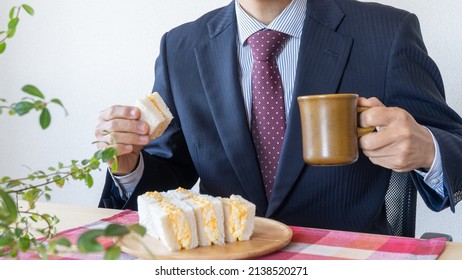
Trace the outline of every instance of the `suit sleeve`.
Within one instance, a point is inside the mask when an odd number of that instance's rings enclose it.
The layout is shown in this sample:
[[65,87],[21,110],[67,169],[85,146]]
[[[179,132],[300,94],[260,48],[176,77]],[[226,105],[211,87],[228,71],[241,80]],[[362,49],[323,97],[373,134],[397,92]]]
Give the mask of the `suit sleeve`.
[[137,210],[137,197],[148,191],[164,191],[179,187],[189,188],[193,187],[198,178],[197,173],[189,153],[188,148],[181,129],[180,119],[176,110],[172,95],[172,90],[170,86],[170,77],[168,69],[167,56],[167,33],[162,37],[160,49],[160,53],[156,61],[155,68],[155,82],[153,90],[160,94],[172,113],[174,118],[163,135],[153,140],[142,150],[141,155],[144,161],[144,170],[141,178],[134,190],[133,194],[125,201],[120,198],[119,192],[115,183],[110,175],[106,176],[106,180],[99,206],[108,208],[127,209]]
[[430,129],[439,143],[444,175],[446,198],[442,199],[430,188],[424,182],[417,174],[412,173],[412,177],[417,189],[428,207],[434,211],[440,211],[449,206],[454,212],[454,207],[462,198],[462,173],[458,166],[462,161],[462,118],[446,104],[442,77],[435,63],[428,55],[422,37],[418,20],[414,14],[407,14],[403,19],[397,31],[391,47],[388,62],[384,104],[388,106],[398,106],[408,111],[416,120],[420,124]]

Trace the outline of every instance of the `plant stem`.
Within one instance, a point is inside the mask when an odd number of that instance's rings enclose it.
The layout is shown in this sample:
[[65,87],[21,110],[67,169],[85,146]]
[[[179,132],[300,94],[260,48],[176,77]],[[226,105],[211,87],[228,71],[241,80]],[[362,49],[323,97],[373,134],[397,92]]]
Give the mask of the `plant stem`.
[[[53,236],[52,231],[54,227],[53,223],[45,216],[47,214],[41,214],[37,212],[31,212],[30,209],[29,210],[23,211],[18,211],[19,214],[26,215],[31,215],[29,216],[35,215],[41,218],[41,220],[44,220],[47,225],[46,228],[46,235],[42,237],[42,241],[40,242],[41,244]],[[27,232],[33,234],[31,235],[35,235],[29,231],[29,227],[27,227]]]
[[[5,33],[5,37],[1,39],[0,38],[0,43],[2,43],[6,41],[11,32],[8,32],[11,30],[9,30]],[[22,8],[23,7],[19,6],[16,8],[18,9],[16,14],[16,18],[19,18],[19,15]]]
[[[13,186],[6,192],[13,194],[19,194],[29,190],[40,188],[54,183],[59,185],[58,181],[65,181],[81,172],[85,174],[86,173],[90,173],[91,171],[89,164],[81,166],[73,165],[60,167],[57,171],[50,173],[46,174],[41,171],[37,171],[26,177],[17,179],[10,179],[0,182],[0,186],[5,185],[8,187],[9,184],[17,183],[18,184]],[[30,181],[36,179],[46,181],[35,185],[27,183],[23,181]],[[71,169],[72,167],[76,167],[76,170],[63,170],[66,169]],[[60,177],[55,179],[55,176],[60,176]]]
[[[43,175],[41,175],[41,178],[38,178],[44,180],[53,176],[65,174],[64,176],[59,179],[65,179],[72,175],[76,173],[77,172],[68,172],[70,173],[58,171],[57,172]],[[55,183],[59,180],[54,180],[53,178],[53,180],[43,183],[36,185],[30,185],[30,183],[29,186],[26,190],[41,187],[45,186],[51,183]],[[29,180],[31,179],[27,177],[28,178],[15,179],[11,179],[1,183],[0,184],[6,184],[18,181],[22,181]],[[20,184],[24,185],[28,185],[28,184],[22,183]],[[13,191],[10,192],[13,193]]]

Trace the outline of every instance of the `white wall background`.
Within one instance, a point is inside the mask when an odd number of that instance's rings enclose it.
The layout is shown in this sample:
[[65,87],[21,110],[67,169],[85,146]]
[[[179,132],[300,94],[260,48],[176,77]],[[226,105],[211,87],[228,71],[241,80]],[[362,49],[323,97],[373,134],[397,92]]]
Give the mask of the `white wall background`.
[[[67,163],[74,159],[89,158],[97,149],[91,144],[99,110],[114,104],[132,104],[135,98],[150,91],[153,83],[154,61],[158,53],[159,40],[163,33],[184,22],[193,20],[207,11],[227,4],[230,0],[209,1],[205,0],[188,1],[184,0],[157,1],[149,0],[124,1],[120,0],[67,0],[29,1],[5,0],[0,2],[0,30],[5,28],[10,7],[26,3],[34,7],[36,15],[31,17],[23,13],[16,36],[8,42],[8,49],[0,57],[0,96],[12,102],[22,98],[21,87],[29,83],[38,86],[48,98],[60,98],[70,113],[66,118],[59,107],[52,107],[52,123],[49,129],[42,131],[38,124],[38,115],[32,114],[22,118],[11,117],[4,113],[0,118],[0,177],[6,175],[17,177],[28,174],[28,166],[34,170],[46,168],[60,162]],[[462,9],[462,0],[381,0],[377,2],[393,5],[413,12],[420,18],[423,35],[429,52],[440,68],[446,85],[447,101],[458,113],[462,115],[462,35],[460,13]],[[418,208],[417,235],[427,231],[447,232],[458,241],[462,241],[462,206],[458,205],[455,215],[449,211],[434,213],[428,210],[419,199]],[[95,186],[89,190],[83,184],[75,183],[53,191],[52,198],[53,202],[96,206],[102,189],[105,173],[104,169],[94,174]]]

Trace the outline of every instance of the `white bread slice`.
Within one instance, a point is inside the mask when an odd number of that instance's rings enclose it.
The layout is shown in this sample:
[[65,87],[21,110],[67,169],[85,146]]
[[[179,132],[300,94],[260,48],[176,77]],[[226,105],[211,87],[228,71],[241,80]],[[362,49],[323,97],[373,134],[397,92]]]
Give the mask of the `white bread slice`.
[[163,134],[163,133],[170,123],[173,118],[173,116],[161,97],[157,92],[153,92],[144,96],[136,101],[134,106],[138,107],[141,111],[141,115],[139,120],[147,123],[150,129],[149,134],[152,139],[156,138]]
[[238,195],[232,195],[228,198],[218,198],[223,202],[224,216],[225,238],[226,243],[231,243],[236,241],[240,241],[249,240],[253,233],[254,227],[254,221],[256,208],[254,204],[245,199]]
[[148,234],[160,240],[169,250],[174,251],[184,249],[191,249],[198,246],[197,228],[193,209],[185,203],[165,193],[155,192],[148,192],[138,197],[138,211],[140,218],[140,225],[146,227]]
[[196,192],[182,188],[176,189],[168,192],[180,199],[192,207],[194,211],[198,232],[199,246],[211,246],[212,244],[221,245],[225,243],[224,222],[224,216],[222,202],[218,199],[209,195],[200,194]]
[[156,203],[154,198],[146,195],[142,195],[137,197],[138,208],[139,224],[145,227],[147,231],[147,234],[157,239],[159,239],[159,235],[157,229],[161,228],[162,227],[158,224],[161,219],[154,219],[151,215],[151,213],[149,209],[149,205]]

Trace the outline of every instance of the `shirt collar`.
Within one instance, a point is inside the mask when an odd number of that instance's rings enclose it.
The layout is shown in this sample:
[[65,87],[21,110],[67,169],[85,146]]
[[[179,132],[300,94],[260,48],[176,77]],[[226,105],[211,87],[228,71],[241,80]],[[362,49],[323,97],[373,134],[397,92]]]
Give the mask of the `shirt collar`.
[[294,0],[285,8],[281,14],[277,17],[267,26],[257,20],[245,12],[239,4],[237,0],[235,0],[235,6],[238,28],[238,34],[240,45],[244,45],[244,44],[249,36],[256,32],[266,28],[282,32],[291,36],[299,38],[301,37],[306,11],[307,0]]

